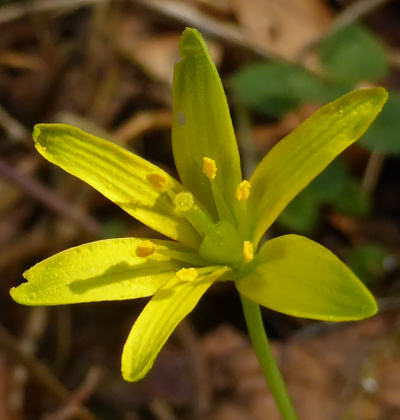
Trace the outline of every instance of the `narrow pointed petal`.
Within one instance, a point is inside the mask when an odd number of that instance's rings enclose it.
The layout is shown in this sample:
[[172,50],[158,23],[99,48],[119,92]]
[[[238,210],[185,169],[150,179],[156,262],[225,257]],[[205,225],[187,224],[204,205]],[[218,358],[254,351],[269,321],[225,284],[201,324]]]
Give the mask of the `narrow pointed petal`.
[[240,293],[261,305],[283,313],[299,317],[330,321],[345,321],[362,319],[374,315],[377,310],[376,302],[371,294],[356,276],[351,272],[349,268],[327,249],[315,242],[301,236],[293,235],[285,235],[266,242],[261,249],[258,257],[258,266],[249,274],[236,282],[236,286]]
[[255,171],[250,180],[252,187],[252,192],[249,199],[249,211],[254,221],[253,232],[255,244],[274,221],[289,202],[341,152],[360,137],[367,129],[381,110],[387,98],[387,91],[382,88],[374,88],[354,91],[324,106],[278,143],[264,158]]
[[25,272],[24,277],[28,281],[10,291],[12,297],[16,302],[26,305],[54,305],[98,301],[122,300],[153,295],[157,290],[175,276],[175,272],[186,264],[172,259],[168,254],[185,253],[189,256],[191,252],[183,246],[170,241],[152,240],[154,247],[154,253],[146,258],[137,256],[137,249],[145,240],[136,238],[123,238],[97,241],[72,248],[59,253],[37,264]]
[[203,173],[202,169],[204,156],[215,160],[218,171],[215,180],[223,194],[228,205],[232,209],[234,205],[234,195],[237,185],[242,181],[239,154],[224,90],[216,68],[210,56],[205,43],[199,32],[195,29],[187,28],[184,32],[180,42],[181,61],[175,65],[173,88],[173,110],[172,143],[175,161],[181,181],[185,187],[195,194],[200,201],[212,215],[216,217],[216,209],[214,203],[209,181]]
[[[200,241],[200,237],[186,219],[175,210],[174,203],[165,191],[167,187],[173,195],[183,191],[182,185],[161,169],[142,158],[110,142],[89,134],[75,127],[64,124],[39,124],[35,126],[33,135],[36,148],[46,159],[89,184],[128,213],[150,227],[169,237],[192,247],[197,247]],[[151,177],[163,180],[166,185],[158,189],[153,186]]]
[[194,281],[183,282],[177,278],[172,279],[169,283],[159,290],[146,306],[133,326],[124,347],[122,357],[122,373],[125,380],[132,381],[136,381],[144,377],[152,366],[157,355],[168,338],[181,320],[191,312],[202,296],[211,285],[215,281],[228,270],[224,268],[221,268],[208,275],[200,276]]

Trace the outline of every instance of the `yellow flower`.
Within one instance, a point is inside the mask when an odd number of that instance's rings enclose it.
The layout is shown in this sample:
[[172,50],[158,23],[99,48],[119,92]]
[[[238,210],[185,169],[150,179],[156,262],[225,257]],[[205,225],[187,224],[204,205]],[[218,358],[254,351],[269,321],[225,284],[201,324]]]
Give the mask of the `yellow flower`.
[[153,296],[133,326],[124,348],[122,358],[122,374],[127,381],[139,380],[148,372],[161,348],[178,323],[192,310],[206,290],[216,281],[232,281],[242,296],[259,304],[290,315],[331,321],[356,320],[376,313],[376,301],[354,274],[327,249],[307,238],[295,235],[286,235],[268,241],[259,247],[261,237],[290,201],[340,153],[362,135],[380,111],[387,97],[386,91],[381,88],[354,91],[323,107],[276,145],[263,159],[249,180],[243,180],[238,149],[222,84],[201,35],[195,29],[186,29],[180,43],[181,61],[176,65],[174,74],[172,143],[175,162],[181,183],[153,164],[111,143],[65,124],[37,124],[33,135],[37,150],[48,160],[91,185],[131,215],[172,240],[149,240],[145,238],[129,238],[98,241],[66,250],[39,263],[23,274],[27,281],[10,291],[14,300],[24,305],[52,305]]

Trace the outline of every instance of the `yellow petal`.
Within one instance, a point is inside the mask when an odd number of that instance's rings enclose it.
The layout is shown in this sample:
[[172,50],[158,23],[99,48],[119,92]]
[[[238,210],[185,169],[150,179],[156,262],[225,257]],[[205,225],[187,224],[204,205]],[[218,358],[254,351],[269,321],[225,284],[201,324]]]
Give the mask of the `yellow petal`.
[[215,181],[231,211],[235,205],[234,195],[236,187],[242,179],[239,153],[224,90],[216,68],[209,54],[206,44],[198,31],[187,27],[183,34],[180,43],[180,52],[183,59],[176,64],[174,71],[173,92],[173,111],[172,142],[174,157],[178,172],[183,185],[192,192],[208,212],[216,218],[217,213],[210,185],[203,172],[203,158],[207,157],[215,161],[218,172]]
[[[192,247],[197,247],[200,242],[200,237],[182,214],[177,211],[171,197],[184,190],[180,183],[156,166],[134,154],[112,143],[89,134],[75,127],[63,124],[39,124],[35,126],[33,135],[36,148],[46,159],[89,184],[134,217],[143,223],[169,237]],[[163,192],[168,186],[170,195]]]
[[268,308],[294,316],[329,321],[346,321],[363,319],[376,313],[377,307],[373,297],[359,279],[333,254],[321,245],[304,237],[295,235],[285,235],[268,241],[264,244],[256,258],[258,265],[251,273],[236,281],[236,288],[246,297]]
[[382,88],[374,88],[354,91],[324,106],[278,143],[264,158],[255,171],[250,180],[252,191],[248,201],[250,216],[253,220],[252,233],[256,245],[263,234],[274,221],[289,202],[341,152],[360,137],[364,133],[380,111],[387,98],[387,91]]
[[85,302],[129,299],[153,295],[158,289],[169,281],[181,267],[188,264],[171,259],[168,253],[188,254],[188,258],[193,253],[183,246],[171,241],[152,240],[155,253],[146,259],[137,256],[137,248],[143,245],[144,240],[135,238],[123,238],[97,241],[72,248],[59,253],[35,265],[24,273],[27,282],[15,288],[11,289],[10,293],[14,300],[21,304],[28,305],[55,305]]
[[176,277],[156,293],[155,295],[146,306],[133,326],[124,347],[122,358],[122,373],[125,380],[132,381],[136,381],[145,376],[153,364],[156,357],[164,344],[175,328],[182,319],[191,312],[201,297],[211,285],[215,281],[228,270],[224,268],[221,268],[208,275],[199,276],[195,281],[187,282],[183,282]]

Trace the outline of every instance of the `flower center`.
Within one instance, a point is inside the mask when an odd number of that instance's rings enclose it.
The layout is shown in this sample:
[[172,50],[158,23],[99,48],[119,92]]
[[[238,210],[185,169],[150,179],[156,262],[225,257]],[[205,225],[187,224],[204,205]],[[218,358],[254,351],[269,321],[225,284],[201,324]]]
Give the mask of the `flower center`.
[[206,260],[214,263],[230,265],[234,268],[238,267],[242,263],[243,247],[237,231],[231,223],[225,220],[221,220],[210,227],[206,233],[198,251],[201,257]]
[[214,263],[230,265],[234,269],[239,269],[244,263],[248,263],[252,261],[254,257],[254,253],[253,244],[249,241],[243,239],[239,232],[238,225],[245,220],[238,220],[236,217],[245,216],[246,202],[249,197],[251,185],[247,180],[240,182],[236,189],[234,197],[239,204],[238,209],[239,211],[235,218],[235,211],[227,205],[225,199],[218,186],[216,178],[218,169],[215,160],[208,157],[203,157],[203,172],[210,182],[212,192],[220,220],[215,224],[210,225],[205,231],[205,235],[199,249],[199,253],[201,257]]
[[[247,214],[247,201],[249,197],[251,186],[249,181],[245,180],[239,183],[234,193],[234,198],[237,203],[236,207],[229,206],[217,181],[218,175],[218,168],[215,160],[208,157],[203,157],[203,173],[209,180],[213,197],[217,208],[219,221],[215,223],[196,201],[190,192],[184,191],[174,194],[168,187],[168,178],[162,173],[152,173],[147,176],[147,181],[155,188],[166,192],[174,203],[176,211],[185,217],[203,238],[199,248],[198,253],[202,260],[215,264],[228,265],[234,270],[240,270],[254,259],[254,253],[253,244],[246,237],[241,228],[246,224]],[[145,257],[152,254],[154,250],[149,243],[144,242],[138,247],[136,252],[138,256]],[[188,275],[187,271],[182,271],[182,275]]]

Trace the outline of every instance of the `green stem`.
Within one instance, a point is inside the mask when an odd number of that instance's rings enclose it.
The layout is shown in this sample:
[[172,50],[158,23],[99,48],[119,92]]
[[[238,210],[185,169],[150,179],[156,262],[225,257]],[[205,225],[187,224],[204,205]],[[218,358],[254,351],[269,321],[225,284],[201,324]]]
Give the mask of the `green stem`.
[[284,420],[298,420],[297,416],[291,402],[284,382],[272,352],[264,327],[259,305],[253,301],[248,299],[244,296],[240,295],[243,310],[250,338],[257,357],[259,361],[262,371],[271,391],[281,415]]

